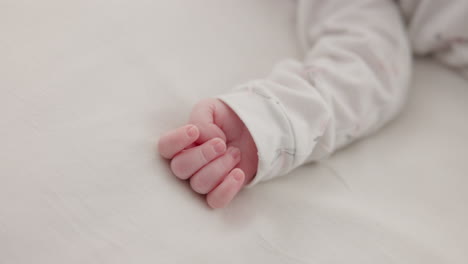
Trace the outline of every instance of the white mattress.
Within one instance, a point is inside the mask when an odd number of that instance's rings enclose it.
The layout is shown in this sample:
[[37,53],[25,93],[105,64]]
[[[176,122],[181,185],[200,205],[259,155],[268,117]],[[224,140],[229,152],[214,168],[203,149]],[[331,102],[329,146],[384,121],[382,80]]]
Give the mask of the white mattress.
[[350,146],[323,163],[304,166],[285,177],[244,190],[229,207],[223,210],[209,210],[201,197],[192,193],[187,185],[171,176],[166,162],[156,154],[155,143],[160,133],[185,123],[191,107],[197,100],[227,91],[235,85],[264,76],[278,60],[297,55],[294,26],[294,2],[234,0],[170,1],[123,0],[115,1],[1,0],[0,8],[0,263],[296,263],[468,263],[468,118],[468,83],[450,71],[427,59],[416,62],[414,80],[407,106],[399,117],[377,134]]

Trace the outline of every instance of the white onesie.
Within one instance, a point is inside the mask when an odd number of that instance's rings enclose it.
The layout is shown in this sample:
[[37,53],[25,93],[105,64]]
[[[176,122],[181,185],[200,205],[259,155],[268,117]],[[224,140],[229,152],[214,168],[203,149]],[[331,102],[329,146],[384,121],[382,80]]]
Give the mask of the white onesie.
[[403,105],[411,75],[411,50],[420,55],[431,55],[443,63],[460,72],[468,79],[468,0],[403,0],[399,1],[381,0],[334,0],[320,1],[305,0],[298,1],[297,18],[298,36],[304,52],[304,61],[290,60],[280,62],[266,78],[252,81],[238,87],[231,93],[218,96],[238,114],[250,131],[258,149],[259,164],[257,174],[250,185],[282,175],[307,162],[316,161],[327,157],[336,150],[355,140],[375,131],[394,117]]

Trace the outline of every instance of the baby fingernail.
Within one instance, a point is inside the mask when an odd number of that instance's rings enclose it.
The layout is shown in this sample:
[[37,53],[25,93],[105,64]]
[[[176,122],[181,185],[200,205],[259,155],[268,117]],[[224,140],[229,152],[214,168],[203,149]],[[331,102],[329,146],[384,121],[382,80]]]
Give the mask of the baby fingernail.
[[187,131],[187,135],[191,138],[195,137],[197,134],[197,128],[194,126],[192,125],[188,127],[186,133]]
[[221,140],[216,140],[216,141],[213,146],[214,149],[217,154],[223,153],[224,152],[226,147],[225,143]]
[[237,182],[243,181],[244,175],[239,171],[235,171],[233,174],[233,176],[234,180],[239,181]]
[[230,154],[233,158],[234,159],[236,160],[240,158],[240,154],[241,154],[239,149],[234,147],[230,149],[229,152]]

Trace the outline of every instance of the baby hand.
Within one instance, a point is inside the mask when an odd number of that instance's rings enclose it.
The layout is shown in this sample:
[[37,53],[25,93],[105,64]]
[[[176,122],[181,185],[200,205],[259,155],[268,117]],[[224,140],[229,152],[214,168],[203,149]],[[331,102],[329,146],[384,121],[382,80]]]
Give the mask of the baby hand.
[[182,127],[167,133],[160,138],[158,146],[159,152],[164,158],[171,159],[171,169],[178,178],[185,180],[189,179],[191,188],[197,193],[205,194],[208,205],[213,208],[220,208],[226,206],[244,185],[250,182],[256,173],[258,164],[257,149],[249,131],[234,111],[221,101],[217,99],[204,99],[193,108],[188,125]]

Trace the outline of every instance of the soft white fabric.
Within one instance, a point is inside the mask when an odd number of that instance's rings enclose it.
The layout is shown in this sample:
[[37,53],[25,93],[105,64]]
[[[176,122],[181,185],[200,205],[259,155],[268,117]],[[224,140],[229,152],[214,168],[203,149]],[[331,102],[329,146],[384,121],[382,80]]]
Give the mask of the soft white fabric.
[[468,80],[468,1],[460,0],[445,1],[429,0],[401,0],[401,8],[408,24],[408,33],[414,52],[419,55],[433,55],[439,61],[461,73]]
[[375,131],[395,116],[403,105],[411,72],[411,54],[408,41],[412,43],[417,54],[432,54],[450,66],[466,72],[468,68],[468,28],[465,23],[468,16],[468,0],[446,1],[428,0],[399,2],[409,24],[409,40],[403,25],[404,21],[397,4],[389,0],[316,1],[304,0],[297,3],[298,34],[305,54],[303,61],[289,60],[279,63],[267,78],[250,82],[239,87],[232,93],[218,96],[238,114],[247,126],[257,144],[259,160],[258,172],[250,185],[282,175],[307,162],[322,160],[338,149]]
[[0,9],[0,263],[16,264],[223,263],[285,263],[368,264],[383,263],[466,264],[468,260],[468,191],[468,164],[467,81],[429,59],[416,62],[407,105],[397,119],[378,133],[346,148],[322,163],[303,166],[286,177],[273,180],[242,191],[229,207],[223,210],[210,210],[200,196],[194,194],[185,183],[176,179],[156,152],[155,142],[160,134],[186,123],[191,107],[200,99],[230,90],[232,86],[268,73],[275,62],[286,58],[299,57],[295,44],[295,2],[263,0],[196,1],[178,0],[165,1],[121,0],[111,1],[1,0]]

